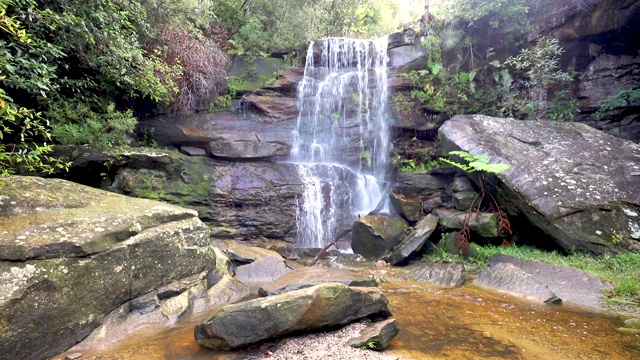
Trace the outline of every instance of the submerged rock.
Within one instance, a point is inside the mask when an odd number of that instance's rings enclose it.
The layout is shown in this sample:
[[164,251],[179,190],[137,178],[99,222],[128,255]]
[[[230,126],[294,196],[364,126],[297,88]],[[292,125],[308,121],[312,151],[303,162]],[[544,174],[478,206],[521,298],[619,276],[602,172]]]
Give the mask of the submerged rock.
[[387,299],[381,291],[371,288],[353,288],[340,284],[329,283],[290,292],[284,294],[251,300],[243,303],[226,306],[204,323],[196,326],[194,332],[197,343],[201,346],[217,350],[231,349],[257,343],[261,341],[299,331],[310,331],[338,325],[345,325],[362,318],[377,315],[388,317],[390,312],[387,306]]
[[461,286],[464,282],[464,265],[460,263],[432,263],[419,262],[409,265],[406,270],[408,271],[402,276],[410,279],[444,287],[451,288]]
[[325,283],[339,283],[347,286],[368,287],[375,287],[378,285],[375,279],[346,270],[313,266],[315,267],[304,267],[295,269],[281,277],[275,281],[262,286],[258,293],[262,296],[266,296],[277,295],[291,291],[314,286]]
[[558,244],[568,251],[578,251],[599,254],[627,249],[640,249],[640,150],[640,146],[629,141],[614,137],[579,123],[565,123],[541,121],[520,121],[476,115],[459,115],[446,122],[440,129],[443,153],[459,149],[478,155],[488,155],[494,163],[503,163],[510,166],[509,170],[497,176],[497,192],[501,203],[506,206],[510,213],[522,213],[536,226],[544,231]]
[[211,271],[215,266],[216,256],[209,244],[209,229],[198,219],[195,211],[149,200],[129,198],[61,180],[13,176],[4,178],[0,200],[0,260],[0,353],[10,359],[38,359],[51,357],[67,349],[84,338],[97,327],[108,313],[130,300],[175,281],[203,272]]

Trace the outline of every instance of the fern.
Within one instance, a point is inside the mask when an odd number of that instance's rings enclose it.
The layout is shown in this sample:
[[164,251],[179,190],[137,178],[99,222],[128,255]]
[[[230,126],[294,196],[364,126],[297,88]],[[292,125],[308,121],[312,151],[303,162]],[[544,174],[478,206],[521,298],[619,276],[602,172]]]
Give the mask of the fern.
[[491,164],[488,155],[473,155],[465,151],[451,151],[448,155],[455,155],[467,162],[467,165],[453,160],[441,157],[440,160],[441,161],[461,169],[469,173],[479,171],[494,174],[498,174],[506,171],[510,168],[509,165],[500,163],[498,164]]

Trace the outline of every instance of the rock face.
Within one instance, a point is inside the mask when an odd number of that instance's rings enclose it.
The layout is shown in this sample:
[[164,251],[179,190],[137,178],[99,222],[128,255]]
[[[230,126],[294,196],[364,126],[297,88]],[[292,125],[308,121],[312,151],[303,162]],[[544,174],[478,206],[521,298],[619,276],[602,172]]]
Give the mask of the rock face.
[[401,188],[393,188],[390,194],[390,202],[396,212],[401,215],[407,220],[411,222],[417,222],[423,215],[423,211],[422,200],[414,194]]
[[24,177],[5,177],[0,198],[0,328],[0,351],[5,357],[15,359],[36,359],[47,358],[65,350],[84,338],[97,326],[108,313],[130,300],[174,281],[215,269],[215,253],[209,245],[209,229],[198,219],[195,211],[148,200],[129,198],[61,180]]
[[532,301],[545,302],[557,296],[541,281],[514,265],[506,263],[500,263],[482,270],[478,278],[473,281],[474,284],[482,287],[494,289],[514,296],[518,296]]
[[357,219],[352,228],[352,250],[356,253],[370,259],[378,258],[398,244],[402,235],[408,226],[405,220],[397,216],[381,215],[372,215],[368,216],[363,216]]
[[[498,214],[481,212],[477,214],[474,213],[469,220],[469,224],[470,230],[483,237],[491,238],[498,237],[499,233],[498,228]],[[464,220],[468,213],[467,211],[459,211],[441,208],[434,211],[440,218],[439,224],[446,229],[459,230],[463,229]]]
[[401,239],[399,244],[391,251],[391,253],[382,259],[393,265],[395,265],[401,262],[407,258],[413,253],[421,249],[427,241],[429,237],[435,230],[438,224],[439,218],[431,214],[429,214],[415,225],[412,229],[404,234]]
[[640,249],[640,147],[634,143],[614,137],[579,123],[566,123],[510,120],[474,115],[457,116],[446,122],[440,130],[443,153],[459,149],[475,154],[487,154],[494,163],[505,163],[511,167],[508,171],[497,176],[498,193],[510,213],[523,213],[535,225],[546,233],[567,251],[580,251],[596,254],[623,249]]
[[281,156],[288,155],[289,149],[287,145],[279,142],[266,142],[255,140],[224,140],[220,141],[213,141],[208,144],[206,148],[210,156],[225,159],[263,159]]
[[256,343],[268,339],[299,331],[310,331],[330,326],[343,325],[368,316],[381,315],[387,318],[390,314],[386,298],[379,290],[370,288],[351,288],[341,284],[329,283],[274,296],[252,300],[243,303],[226,306],[204,323],[195,327],[195,338],[199,345],[216,350],[231,349]]
[[604,310],[605,308],[603,291],[612,288],[611,284],[595,276],[578,269],[562,266],[553,265],[521,259],[505,255],[495,255],[490,260],[489,265],[493,267],[503,264],[513,265],[522,271],[534,277],[537,281],[541,283],[566,303]]

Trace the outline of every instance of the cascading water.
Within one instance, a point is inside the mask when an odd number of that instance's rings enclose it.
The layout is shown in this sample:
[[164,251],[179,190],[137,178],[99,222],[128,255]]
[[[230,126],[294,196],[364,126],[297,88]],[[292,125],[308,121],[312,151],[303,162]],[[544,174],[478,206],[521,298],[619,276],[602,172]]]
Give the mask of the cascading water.
[[298,172],[304,183],[305,191],[297,209],[298,239],[297,246],[305,248],[323,247],[344,225],[350,226],[356,215],[368,213],[376,207],[383,195],[381,188],[388,165],[389,139],[388,129],[387,50],[388,39],[384,37],[373,41],[341,38],[332,38],[312,42],[308,49],[303,79],[298,88],[298,105],[299,115],[295,131],[291,161],[298,164]]

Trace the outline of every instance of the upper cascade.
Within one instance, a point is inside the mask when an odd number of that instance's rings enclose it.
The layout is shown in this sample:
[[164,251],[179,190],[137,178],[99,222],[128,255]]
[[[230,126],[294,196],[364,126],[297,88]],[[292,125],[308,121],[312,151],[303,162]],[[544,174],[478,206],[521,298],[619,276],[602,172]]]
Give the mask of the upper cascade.
[[[381,188],[389,163],[388,84],[387,64],[389,60],[387,50],[388,38],[384,37],[376,40],[366,40],[342,38],[329,38],[312,42],[308,49],[303,80],[298,85],[298,117],[295,130],[291,161],[301,165],[300,175],[305,181],[306,192],[298,211],[298,238],[302,247],[322,247],[338,230],[339,224],[351,220],[356,214],[366,214],[376,207],[383,195]],[[354,175],[349,183],[336,182],[336,173],[331,167],[347,168]],[[349,194],[350,212],[336,211],[345,201],[344,194]]]

